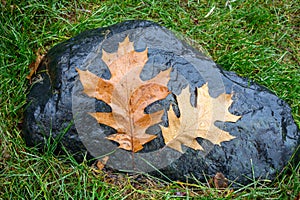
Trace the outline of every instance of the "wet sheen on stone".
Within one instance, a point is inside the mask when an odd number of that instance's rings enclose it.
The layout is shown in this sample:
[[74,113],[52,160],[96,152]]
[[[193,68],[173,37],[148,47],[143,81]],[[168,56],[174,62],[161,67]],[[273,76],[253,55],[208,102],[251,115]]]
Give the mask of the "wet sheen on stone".
[[[219,171],[230,180],[245,184],[251,182],[251,179],[274,179],[277,174],[288,162],[300,143],[300,132],[293,119],[290,108],[286,103],[264,87],[238,76],[233,72],[224,71],[214,62],[197,50],[176,38],[170,31],[152,22],[146,21],[129,21],[112,26],[86,31],[77,36],[55,46],[47,54],[40,65],[37,74],[39,78],[37,82],[33,84],[28,95],[23,130],[26,143],[31,146],[36,145],[44,149],[45,141],[50,137],[59,141],[57,152],[61,151],[62,144],[80,162],[87,152],[88,158],[99,157],[116,150],[107,165],[114,169],[145,171],[160,176],[157,172],[146,164],[142,159],[149,159],[164,174],[171,179],[185,181],[188,177],[193,182],[193,177],[204,182],[205,176],[213,176]],[[154,110],[168,109],[171,102],[176,102],[176,95],[180,94],[184,87],[197,88],[208,82],[209,92],[212,97],[216,97],[223,93],[233,93],[233,103],[229,110],[233,115],[243,116],[236,122],[215,122],[216,126],[237,138],[216,146],[206,139],[196,138],[205,151],[194,150],[183,145],[184,155],[172,150],[165,151],[165,146],[159,125],[151,126],[147,131],[157,134],[157,138],[144,145],[144,149],[136,155],[134,165],[129,164],[132,160],[132,153],[118,149],[118,145],[104,137],[116,132],[113,128],[99,124],[87,112],[111,112],[110,106],[105,103],[85,95],[77,73],[75,69],[88,70],[100,77],[106,79],[110,79],[110,72],[101,58],[103,48],[107,52],[116,52],[119,43],[128,35],[136,51],[142,51],[148,47],[148,60],[140,76],[142,80],[147,80],[156,76],[160,71],[171,67],[172,71],[168,87],[172,94],[165,99],[147,107],[145,112],[150,112]],[[191,103],[196,99],[195,91],[191,89]],[[169,125],[165,114],[162,119],[162,125]],[[300,161],[298,152],[293,159],[296,163]]]

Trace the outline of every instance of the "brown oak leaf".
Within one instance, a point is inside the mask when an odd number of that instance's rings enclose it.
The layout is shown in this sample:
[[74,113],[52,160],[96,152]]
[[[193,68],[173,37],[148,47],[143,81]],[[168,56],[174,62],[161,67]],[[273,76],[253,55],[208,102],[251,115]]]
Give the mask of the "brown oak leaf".
[[102,59],[107,65],[111,73],[111,78],[108,80],[101,78],[94,74],[88,71],[77,70],[80,76],[80,80],[83,85],[85,94],[89,96],[105,102],[112,107],[112,112],[107,113],[103,112],[89,113],[100,123],[109,126],[115,129],[118,133],[107,136],[108,139],[119,143],[119,148],[136,152],[142,149],[144,144],[156,138],[156,135],[148,134],[144,133],[149,126],[159,123],[163,114],[163,110],[148,114],[145,113],[145,108],[152,103],[165,98],[170,92],[167,87],[169,79],[171,68],[161,72],[152,79],[144,81],[139,76],[144,66],[148,59],[148,51],[147,47],[143,52],[138,52],[134,50],[133,42],[130,42],[128,36],[119,45],[117,52],[113,53],[109,53],[103,50],[102,53]]
[[182,152],[181,144],[197,150],[203,150],[203,149],[196,139],[197,137],[209,140],[214,144],[219,144],[224,141],[231,141],[234,137],[227,132],[217,128],[214,124],[215,121],[225,121],[236,122],[240,117],[229,113],[228,108],[232,105],[231,94],[220,94],[217,98],[213,98],[209,95],[208,88],[208,83],[197,89],[197,94],[198,94],[196,107],[193,107],[190,102],[190,94],[188,88],[183,89],[180,95],[177,96],[178,104],[181,116],[178,118],[175,114],[171,105],[168,112],[169,126],[167,127],[161,126],[163,136],[166,145],[180,152]]
[[30,73],[25,77],[30,80],[31,83],[32,76],[36,73],[36,72],[44,56],[45,55],[41,54],[41,49],[39,48],[36,53],[36,60],[34,61],[28,66],[30,70]]
[[97,160],[96,165],[98,169],[98,170],[102,170],[105,166],[109,158],[110,157],[106,156],[101,159]]
[[228,180],[221,172],[217,172],[214,177],[212,177],[209,181],[210,188],[211,187],[213,187],[219,189],[223,189],[228,187]]

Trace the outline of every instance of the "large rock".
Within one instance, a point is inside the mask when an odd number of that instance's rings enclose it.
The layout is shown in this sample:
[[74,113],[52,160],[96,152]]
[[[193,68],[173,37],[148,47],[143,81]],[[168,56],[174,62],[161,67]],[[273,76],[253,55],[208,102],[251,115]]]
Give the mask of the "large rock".
[[[193,177],[201,181],[205,181],[205,175],[212,176],[219,172],[223,173],[228,179],[247,184],[252,179],[264,178],[273,179],[276,175],[287,163],[299,146],[300,140],[300,133],[291,115],[291,110],[287,104],[265,88],[238,76],[232,72],[224,71],[220,68],[209,58],[178,39],[169,31],[152,22],[146,21],[129,21],[109,27],[86,31],[73,38],[54,47],[49,51],[41,63],[29,93],[24,122],[24,137],[28,145],[39,145],[43,150],[48,140],[52,143],[58,142],[57,152],[61,150],[62,145],[80,161],[87,152],[88,158],[100,158],[105,155],[109,155],[107,166],[116,170],[151,172],[159,176],[158,170],[173,180],[184,180]],[[111,75],[108,67],[102,58],[103,51],[112,53],[117,51],[119,43],[123,41],[126,36],[133,42],[135,51],[141,52],[148,48],[148,60],[139,76],[143,80],[149,80],[156,76],[161,71],[172,68],[168,88],[172,93],[166,99],[153,103],[145,109],[145,113],[165,109],[161,124],[152,125],[147,132],[156,133],[157,138],[144,145],[144,149],[135,153],[118,148],[117,143],[104,138],[117,132],[114,128],[99,123],[88,113],[95,112],[112,112],[111,107],[104,102],[88,96],[83,92],[83,87],[76,69],[87,70],[108,81]],[[164,140],[161,132],[162,126],[168,127],[168,111],[171,103],[177,115],[186,111],[176,108],[176,97],[189,85],[192,103],[198,98],[194,88],[201,88],[207,81],[210,96],[215,98],[224,93],[233,95],[229,112],[234,115],[242,117],[235,122],[215,121],[212,125],[229,133],[236,138],[221,142],[219,146],[204,138],[198,137],[197,140],[204,150],[198,150],[182,145],[183,153],[165,146]],[[293,160],[299,162],[298,152]]]

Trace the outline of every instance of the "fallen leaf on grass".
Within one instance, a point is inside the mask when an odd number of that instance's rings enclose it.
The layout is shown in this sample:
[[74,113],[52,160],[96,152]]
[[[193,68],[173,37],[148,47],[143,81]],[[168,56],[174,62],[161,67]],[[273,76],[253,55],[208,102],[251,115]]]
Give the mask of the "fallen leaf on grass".
[[40,47],[36,53],[36,60],[31,63],[28,67],[29,67],[30,71],[29,75],[26,76],[26,78],[30,80],[30,83],[33,75],[34,75],[38,68],[44,56],[45,55],[41,54],[41,50]]
[[0,155],[0,162],[4,161],[4,162],[11,157],[8,150],[7,151],[7,147],[5,143],[3,141],[3,145],[1,140],[0,139],[0,144],[2,147],[2,151]]
[[105,166],[109,158],[110,157],[106,156],[101,159],[97,161],[96,165],[98,169],[98,170],[102,170]]
[[218,171],[214,177],[210,179],[209,184],[212,187],[214,187],[218,189],[224,189],[228,187],[228,179],[221,173],[219,172]]
[[97,174],[103,173],[102,172],[102,171],[106,164],[109,158],[109,156],[105,156],[102,158],[97,160],[92,166],[92,171],[96,173]]

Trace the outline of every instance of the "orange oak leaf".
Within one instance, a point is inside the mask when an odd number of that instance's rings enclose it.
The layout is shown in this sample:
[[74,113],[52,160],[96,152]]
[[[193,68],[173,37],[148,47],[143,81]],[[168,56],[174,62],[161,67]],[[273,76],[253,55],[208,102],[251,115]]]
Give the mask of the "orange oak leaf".
[[152,79],[144,81],[139,76],[144,66],[148,59],[148,51],[147,47],[143,52],[138,52],[134,50],[133,42],[130,42],[128,36],[119,45],[117,52],[113,53],[109,53],[103,50],[102,53],[102,60],[107,64],[112,77],[108,80],[101,78],[90,72],[77,69],[80,76],[80,80],[84,88],[84,93],[91,97],[104,101],[112,107],[112,112],[107,113],[103,112],[89,113],[100,123],[109,126],[115,129],[118,133],[107,136],[108,139],[119,143],[119,148],[136,152],[142,149],[144,144],[156,138],[156,135],[148,134],[144,133],[149,126],[159,123],[163,114],[163,110],[148,114],[145,113],[145,108],[152,103],[165,98],[170,92],[167,87],[170,76],[171,68],[161,72]]
[[198,137],[209,140],[214,144],[220,145],[222,141],[231,141],[234,137],[227,132],[217,128],[214,124],[215,121],[226,121],[235,122],[241,117],[230,114],[228,109],[232,103],[231,94],[222,94],[215,98],[211,97],[208,92],[208,84],[206,83],[201,88],[197,88],[197,106],[193,107],[190,102],[190,94],[188,88],[183,89],[180,95],[177,96],[178,104],[181,116],[178,118],[174,112],[172,106],[170,106],[170,110],[168,111],[169,125],[168,127],[161,126],[163,136],[166,145],[182,153],[181,143],[196,150],[203,150],[203,149],[196,139]]

